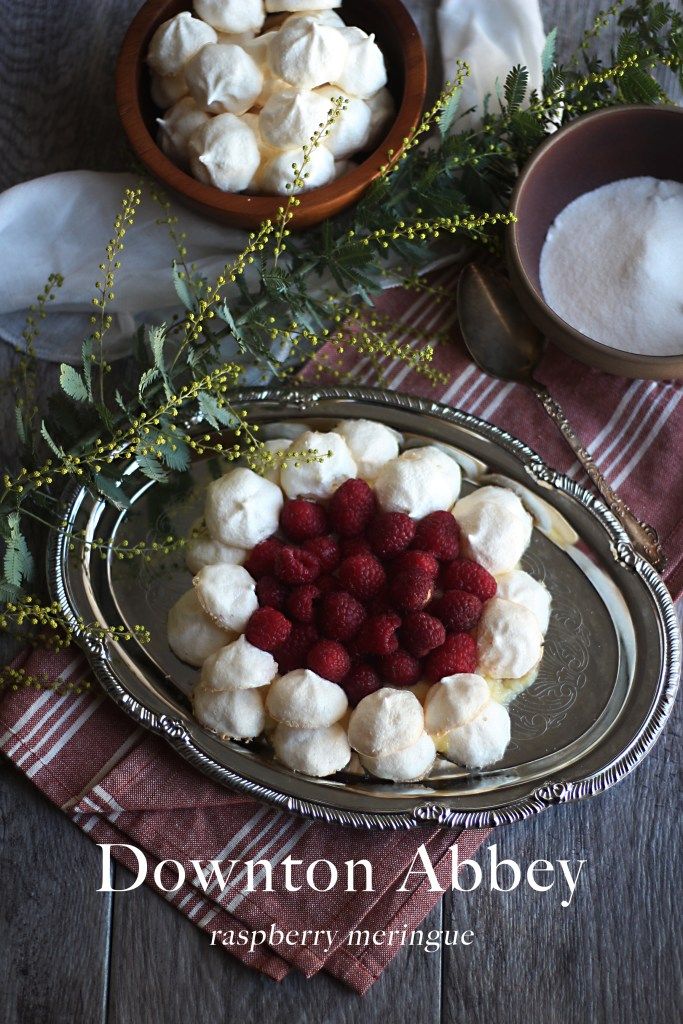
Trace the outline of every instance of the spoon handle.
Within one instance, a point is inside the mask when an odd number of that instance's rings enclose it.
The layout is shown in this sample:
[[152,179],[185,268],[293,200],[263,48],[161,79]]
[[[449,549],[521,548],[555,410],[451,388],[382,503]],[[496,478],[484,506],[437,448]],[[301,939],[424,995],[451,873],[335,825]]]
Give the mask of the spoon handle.
[[545,386],[535,382],[531,384],[533,391],[542,403],[547,413],[559,428],[601,496],[627,533],[636,551],[661,572],[667,562],[654,527],[640,521],[609,484],[596,465],[592,456],[582,444],[569,423],[561,407],[551,395]]

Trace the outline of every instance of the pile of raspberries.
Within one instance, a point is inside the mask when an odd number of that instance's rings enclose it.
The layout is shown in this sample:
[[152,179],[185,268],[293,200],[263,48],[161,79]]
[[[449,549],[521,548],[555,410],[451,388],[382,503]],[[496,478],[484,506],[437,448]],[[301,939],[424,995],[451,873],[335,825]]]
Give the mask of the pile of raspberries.
[[404,513],[379,511],[373,489],[363,479],[351,479],[342,484],[325,505],[304,499],[286,499],[280,517],[280,533],[254,546],[244,566],[255,579],[259,606],[248,622],[244,635],[251,644],[274,655],[281,674],[305,667],[343,687],[352,706],[382,686],[405,687],[424,679],[434,682],[450,674],[476,671],[477,652],[474,634],[484,602],[496,594],[496,579],[476,562],[459,556],[460,540],[457,523],[449,511],[436,511],[416,522]]

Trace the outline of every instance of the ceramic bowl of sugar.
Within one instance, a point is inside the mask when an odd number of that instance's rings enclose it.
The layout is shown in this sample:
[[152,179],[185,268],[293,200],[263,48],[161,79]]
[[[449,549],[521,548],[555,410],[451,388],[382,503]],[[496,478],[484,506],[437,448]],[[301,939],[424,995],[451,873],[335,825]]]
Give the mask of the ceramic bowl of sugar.
[[665,380],[683,378],[683,108],[635,105],[611,108],[585,115],[553,134],[536,152],[521,172],[510,207],[517,220],[508,227],[507,254],[511,281],[522,306],[539,329],[567,353],[602,370],[627,377]]

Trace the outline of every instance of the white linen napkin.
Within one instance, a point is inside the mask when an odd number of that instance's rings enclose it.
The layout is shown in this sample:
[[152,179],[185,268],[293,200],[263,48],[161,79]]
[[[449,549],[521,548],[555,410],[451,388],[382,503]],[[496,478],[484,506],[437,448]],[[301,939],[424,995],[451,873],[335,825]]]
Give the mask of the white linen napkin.
[[[83,338],[88,334],[98,265],[102,262],[124,188],[133,184],[132,175],[85,171],[70,171],[49,175],[13,187],[0,195],[0,338],[21,349],[25,345],[21,336],[27,312],[52,272],[61,274],[65,280],[49,307],[34,346],[39,358],[61,362],[79,362]],[[484,95],[494,93],[512,65],[522,63],[529,67],[532,87],[540,85],[540,59],[544,38],[538,0],[443,0],[439,11],[440,43],[446,80],[451,76],[457,56],[469,61],[473,74],[464,87],[461,110],[475,105],[480,113]],[[168,319],[179,306],[169,270],[176,251],[165,227],[155,224],[163,211],[148,197],[139,207],[134,228],[128,231],[110,311],[115,319],[107,336],[107,355],[110,360],[126,354],[132,332],[139,323]],[[188,260],[211,279],[245,245],[246,233],[220,226],[174,203],[172,212],[179,217],[178,229],[187,232]],[[456,122],[456,129],[476,122],[476,113]]]

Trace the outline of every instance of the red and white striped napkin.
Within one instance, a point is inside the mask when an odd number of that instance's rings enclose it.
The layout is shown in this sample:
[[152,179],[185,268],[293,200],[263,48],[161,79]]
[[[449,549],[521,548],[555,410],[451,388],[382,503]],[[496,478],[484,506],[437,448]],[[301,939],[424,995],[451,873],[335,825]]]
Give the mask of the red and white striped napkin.
[[[442,886],[450,883],[450,845],[457,840],[460,860],[470,857],[488,833],[481,829],[455,832],[429,828],[394,834],[368,833],[308,822],[219,787],[188,767],[166,744],[135,726],[100,691],[60,695],[23,689],[0,696],[0,749],[96,843],[130,843],[145,851],[149,867],[146,882],[154,888],[153,869],[163,859],[176,859],[189,869],[191,860],[268,859],[273,866],[274,892],[246,892],[244,874],[237,875],[222,894],[186,884],[168,899],[204,931],[269,930],[332,930],[337,937],[329,950],[320,944],[234,946],[227,950],[248,965],[279,981],[294,967],[310,976],[323,969],[362,993],[371,986],[401,947],[386,944],[353,949],[343,941],[352,929],[409,931],[418,926],[440,896],[422,883],[405,892],[396,891],[421,842],[425,843]],[[606,474],[634,509],[658,529],[669,559],[667,579],[675,598],[683,587],[683,526],[679,512],[683,469],[676,453],[683,423],[682,391],[677,385],[623,380],[593,371],[551,349],[544,360],[539,376],[546,382]],[[585,483],[577,464],[535,397],[519,386],[498,382],[477,371],[466,358],[458,339],[453,291],[455,269],[431,278],[432,290],[418,293],[395,289],[381,295],[377,306],[412,330],[440,335],[433,365],[448,374],[449,384],[436,390],[402,364],[383,361],[385,386],[436,398],[498,423],[534,447],[551,464]],[[368,858],[374,865],[375,893],[285,891],[278,866],[288,854],[307,863],[323,857],[341,867],[346,859]],[[24,664],[31,673],[72,682],[88,674],[80,654],[35,652]],[[339,366],[358,383],[375,383],[375,369],[348,346]],[[120,860],[135,871],[133,854],[121,848]],[[169,889],[176,877],[171,870],[161,876]],[[311,380],[317,373],[310,365],[302,376]]]

